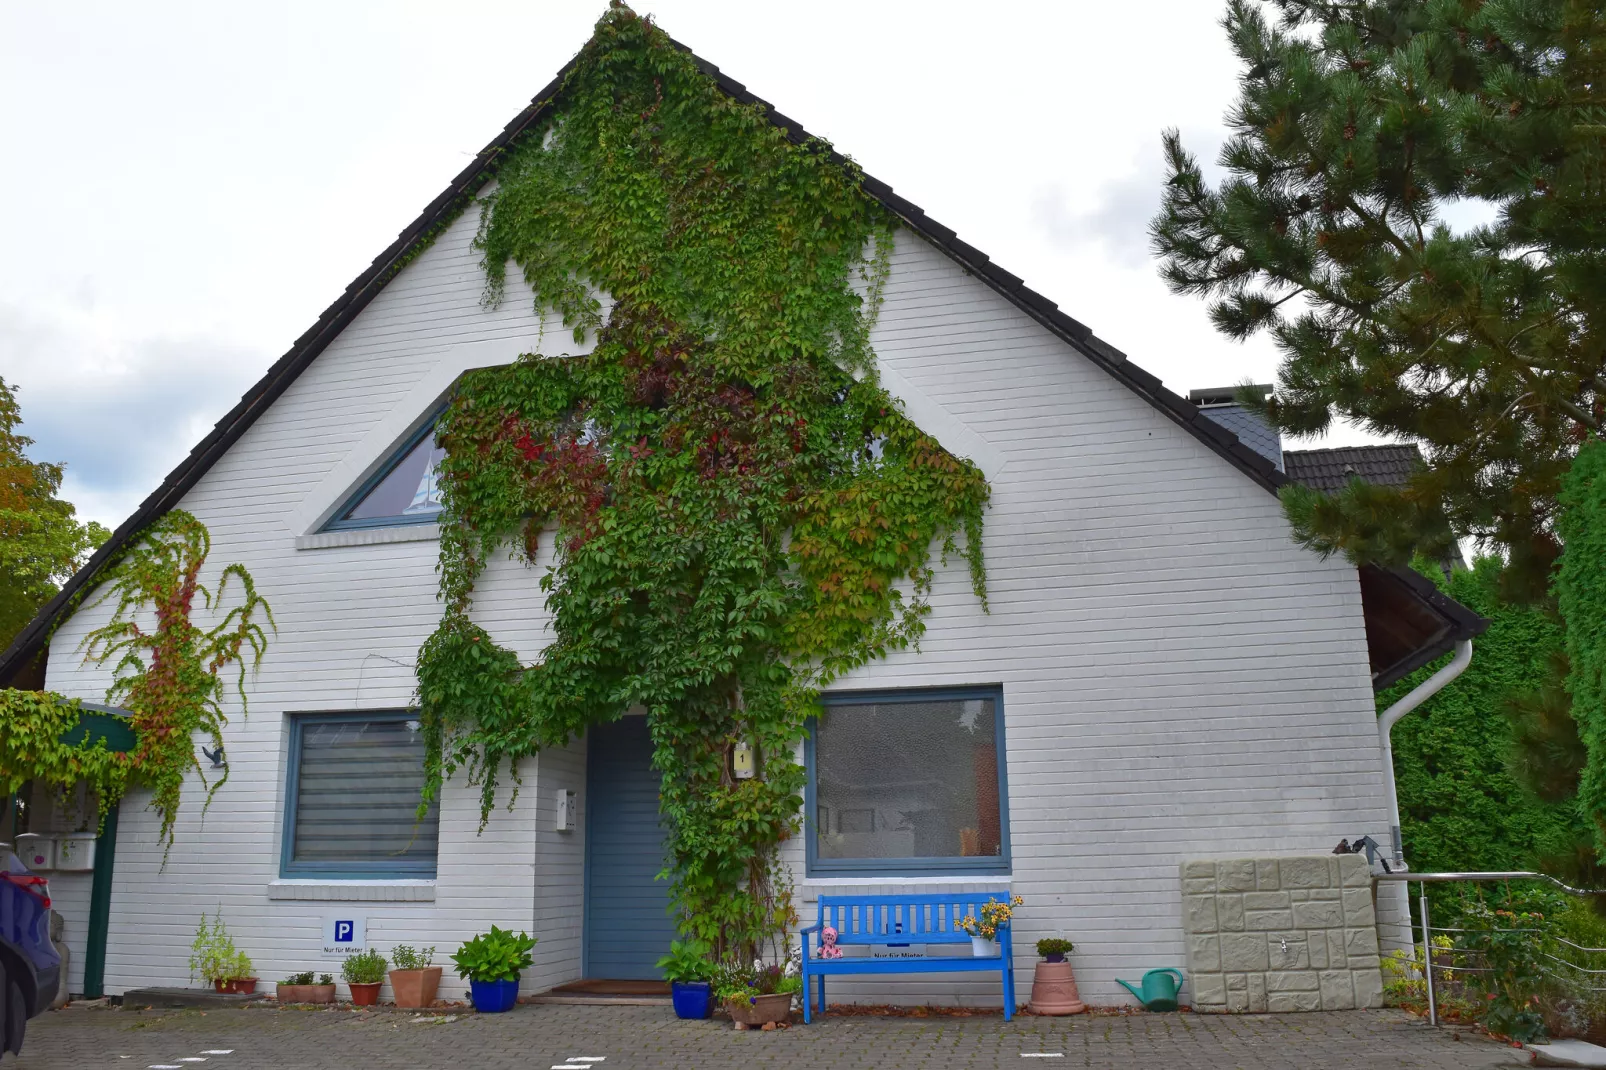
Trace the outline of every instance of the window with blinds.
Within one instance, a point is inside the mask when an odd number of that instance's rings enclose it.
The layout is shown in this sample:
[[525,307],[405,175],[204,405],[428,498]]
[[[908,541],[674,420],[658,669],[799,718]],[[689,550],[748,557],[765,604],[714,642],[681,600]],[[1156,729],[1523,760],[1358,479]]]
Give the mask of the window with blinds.
[[307,716],[293,720],[285,842],[281,869],[286,876],[401,877],[434,877],[436,870],[438,814],[434,805],[421,821],[415,816],[424,779],[424,741],[415,715],[402,712],[394,714]]

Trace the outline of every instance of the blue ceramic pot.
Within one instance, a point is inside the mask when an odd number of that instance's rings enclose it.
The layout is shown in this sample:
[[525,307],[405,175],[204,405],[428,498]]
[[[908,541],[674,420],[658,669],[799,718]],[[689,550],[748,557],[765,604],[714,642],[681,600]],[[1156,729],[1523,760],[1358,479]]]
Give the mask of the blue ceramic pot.
[[672,1000],[677,1017],[683,1019],[704,1019],[709,1017],[712,1007],[711,983],[707,982],[672,982]]
[[519,987],[519,979],[509,980],[483,981],[470,980],[471,999],[476,1010],[482,1013],[498,1013],[508,1011],[515,1005]]

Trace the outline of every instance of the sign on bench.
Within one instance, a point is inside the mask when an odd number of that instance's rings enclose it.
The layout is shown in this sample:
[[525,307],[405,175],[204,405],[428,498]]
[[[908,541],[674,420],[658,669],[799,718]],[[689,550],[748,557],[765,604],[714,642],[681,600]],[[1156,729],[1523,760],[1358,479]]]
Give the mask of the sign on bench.
[[[961,919],[979,916],[982,906],[990,901],[1009,902],[1009,890],[909,895],[819,897],[817,923],[802,930],[802,973],[805,1023],[825,1011],[825,977],[835,975],[994,972],[1001,974],[1005,1020],[1011,1020],[1015,1005],[1011,934],[1007,925],[998,931],[1000,954],[981,958],[971,954],[970,937],[960,926]],[[836,930],[835,945],[844,951],[841,957],[820,958],[825,928]]]

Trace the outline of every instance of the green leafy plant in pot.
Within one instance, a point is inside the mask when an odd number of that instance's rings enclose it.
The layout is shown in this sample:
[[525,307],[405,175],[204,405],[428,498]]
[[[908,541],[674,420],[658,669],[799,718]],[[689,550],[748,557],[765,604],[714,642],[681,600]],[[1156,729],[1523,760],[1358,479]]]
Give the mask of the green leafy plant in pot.
[[435,1000],[443,968],[433,965],[434,947],[426,947],[420,951],[408,945],[398,945],[393,948],[391,957],[394,968],[388,973],[397,1006],[407,1008],[429,1007]]
[[469,981],[472,1000],[477,1011],[491,1013],[507,1011],[516,1003],[520,972],[533,964],[532,948],[537,941],[523,932],[516,935],[492,925],[489,934],[480,934],[465,942],[452,956],[458,974]]
[[657,966],[671,986],[673,1003],[677,1017],[684,1019],[703,1019],[710,1015],[712,1008],[712,980],[715,970],[711,957],[711,947],[706,941],[696,940],[672,941],[670,953],[659,960]]
[[352,954],[342,964],[342,975],[351,991],[353,1004],[365,1006],[375,1005],[385,978],[387,960],[376,951],[371,949]]

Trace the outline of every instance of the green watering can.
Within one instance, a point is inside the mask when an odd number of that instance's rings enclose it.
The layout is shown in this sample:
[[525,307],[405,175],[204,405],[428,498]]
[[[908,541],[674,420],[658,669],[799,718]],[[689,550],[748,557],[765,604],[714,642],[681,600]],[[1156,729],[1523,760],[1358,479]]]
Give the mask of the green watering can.
[[1175,1011],[1178,1005],[1177,994],[1183,980],[1182,972],[1172,967],[1148,971],[1142,978],[1141,991],[1128,982],[1117,979],[1120,984],[1130,992],[1150,1011]]

